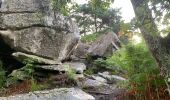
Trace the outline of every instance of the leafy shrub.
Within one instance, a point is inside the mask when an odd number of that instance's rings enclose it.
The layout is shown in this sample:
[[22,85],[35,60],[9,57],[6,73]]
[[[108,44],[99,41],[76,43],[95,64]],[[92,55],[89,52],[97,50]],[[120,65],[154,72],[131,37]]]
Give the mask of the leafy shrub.
[[34,62],[37,62],[32,59],[27,59],[22,62],[26,65],[22,68],[20,69],[25,72],[28,76],[32,77],[33,76],[34,68],[35,67]]
[[90,34],[82,36],[81,37],[81,41],[85,43],[91,43],[95,41],[99,36],[107,32],[111,31],[113,30],[108,29],[104,29],[104,30]]
[[97,59],[90,56],[87,56],[86,60],[88,64],[88,66],[87,70],[84,72],[89,75],[93,74],[97,74],[99,72],[104,72],[105,71],[112,72],[112,74],[120,75],[125,72],[121,69],[117,67],[116,67],[112,64],[108,63],[107,59],[110,59],[108,58],[97,58]]
[[69,9],[67,5],[69,3],[71,3],[71,0],[52,0],[53,8],[54,10],[59,12],[66,16],[67,14],[68,16],[69,10]]
[[8,75],[8,80],[7,78],[6,85],[7,87],[11,85],[13,85],[19,83],[20,83],[21,79],[22,81],[25,80],[29,80],[33,78],[34,68],[35,67],[34,63],[35,61],[31,59],[26,59],[22,62],[26,65],[21,68],[16,70],[12,70],[14,71],[12,73]]
[[95,41],[99,35],[100,34],[94,33],[92,34],[85,35],[81,37],[81,41],[85,43],[91,43]]
[[127,76],[129,79],[129,84],[131,89],[137,92],[142,91],[146,91],[142,93],[144,93],[150,89],[155,89],[155,91],[160,87],[164,86],[165,84],[163,79],[159,74],[159,70],[156,63],[155,59],[152,56],[147,47],[144,43],[140,43],[142,44],[133,45],[135,44],[129,44],[121,49],[115,53],[113,55],[111,58],[107,59],[107,64],[115,66],[122,69],[127,70]]
[[69,80],[75,80],[76,72],[76,71],[70,68],[69,65],[64,65],[64,69],[66,70],[66,74]]

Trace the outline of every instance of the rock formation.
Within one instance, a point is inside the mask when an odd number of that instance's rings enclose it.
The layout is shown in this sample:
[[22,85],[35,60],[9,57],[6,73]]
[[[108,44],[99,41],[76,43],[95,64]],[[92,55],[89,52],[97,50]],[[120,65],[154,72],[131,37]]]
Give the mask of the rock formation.
[[[43,81],[52,83],[53,84],[63,84],[67,82],[71,83],[68,78],[71,77],[71,74],[76,74],[75,80],[80,88],[89,87],[87,88],[102,86],[106,86],[107,91],[110,87],[108,82],[117,80],[124,81],[124,78],[111,75],[107,74],[99,73],[99,75],[93,75],[89,77],[82,72],[87,69],[84,63],[87,59],[87,55],[92,56],[102,57],[106,57],[112,54],[116,50],[120,48],[120,42],[116,34],[109,32],[100,36],[92,45],[88,45],[80,42],[79,39],[79,31],[77,25],[68,17],[66,17],[54,11],[52,4],[52,0],[3,0],[3,2],[0,2],[0,39],[3,40],[4,44],[9,46],[11,50],[10,54],[21,63],[26,60],[34,60],[30,63],[23,63],[26,65],[21,67],[23,68],[12,69],[8,76],[13,78],[8,78],[9,87],[14,82],[13,77],[17,78],[20,81],[28,80],[35,76],[34,78],[39,81],[43,83]],[[31,92],[27,94],[22,94],[14,96],[4,97],[0,97],[0,100],[48,100],[46,99],[53,100],[94,100],[94,97],[86,93],[79,89],[75,88],[62,88],[58,89],[55,89],[44,91]],[[106,95],[112,95],[112,91],[109,91]],[[96,90],[102,94],[106,91]],[[70,69],[75,71],[69,75]],[[30,77],[30,72],[32,76]],[[100,98],[96,100],[101,100]],[[24,71],[27,69],[27,72]]]
[[51,0],[4,0],[6,1],[2,2],[2,6],[0,9],[0,34],[3,38],[6,43],[11,46],[14,50],[39,57],[56,61],[55,65],[56,64],[63,60],[67,58],[69,53],[76,44],[78,40],[79,36],[79,33],[77,25],[70,19],[59,14],[52,10],[52,5]]

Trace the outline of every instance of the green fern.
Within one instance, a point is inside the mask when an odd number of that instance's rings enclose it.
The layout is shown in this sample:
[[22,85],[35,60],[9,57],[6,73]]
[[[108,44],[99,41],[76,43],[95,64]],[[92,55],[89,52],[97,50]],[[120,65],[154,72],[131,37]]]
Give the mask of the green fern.
[[147,47],[144,43],[140,43],[142,44],[132,45],[134,44],[129,44],[125,46],[121,49],[115,53],[114,52],[113,56],[108,59],[107,60],[107,64],[118,67],[119,68],[127,71],[127,76],[129,79],[129,83],[130,83],[132,87],[130,88],[134,88],[135,87],[131,84],[135,84],[137,86],[136,89],[139,90],[144,90],[146,89],[146,85],[144,84],[149,84],[154,87],[158,87],[164,85],[164,81],[162,77],[159,74],[159,68],[158,68],[155,60],[152,56]]

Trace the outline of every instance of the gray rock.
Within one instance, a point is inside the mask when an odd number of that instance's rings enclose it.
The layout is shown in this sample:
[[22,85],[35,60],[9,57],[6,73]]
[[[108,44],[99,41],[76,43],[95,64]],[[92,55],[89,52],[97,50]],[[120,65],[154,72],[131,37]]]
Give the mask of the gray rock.
[[111,75],[111,77],[117,80],[123,81],[127,80],[125,78],[115,75]]
[[84,79],[86,77],[82,74],[76,74],[75,76],[75,80]]
[[83,59],[87,57],[88,51],[88,50],[90,47],[90,45],[80,42],[79,42],[73,52],[73,55],[79,59]]
[[21,94],[13,96],[5,97],[0,97],[0,100],[95,100],[94,97],[88,94],[77,88],[61,88],[59,89],[55,89],[51,90],[41,91],[31,92],[27,94]]
[[40,65],[35,67],[40,68],[47,70],[50,70],[62,72],[65,72],[67,69],[61,65]]
[[107,80],[99,76],[94,76],[93,74],[92,78],[97,81],[104,83],[107,83]]
[[72,69],[76,71],[76,73],[81,74],[82,74],[85,69],[86,71],[86,65],[84,63],[78,62],[67,62],[62,64],[64,65],[62,66],[67,66]]
[[20,70],[15,70],[8,76],[11,76],[17,78],[17,80],[23,80],[30,79],[32,77],[27,74],[29,73],[26,73],[26,72],[19,69]]
[[[90,89],[86,91],[89,93],[96,98],[94,99],[96,100],[119,100],[121,99],[118,99],[118,97],[123,95],[123,94],[127,91],[123,89],[118,89],[114,87],[107,86],[104,86],[100,87],[96,87],[95,89],[91,90]],[[121,100],[126,100],[127,99],[123,99]]]
[[108,32],[107,34],[102,35],[98,38],[97,39],[91,46],[88,50],[88,54],[92,56],[96,56],[105,57],[112,55],[113,52],[121,47],[120,44],[120,42],[116,34],[112,32]]
[[82,74],[85,69],[86,69],[86,65],[84,63],[76,62],[67,62],[62,64],[56,65],[41,65],[36,67],[42,68],[47,70],[62,71],[69,71],[71,69],[76,71],[76,73],[81,74]]
[[61,14],[57,13],[52,10],[52,0],[6,0],[2,3],[2,7],[0,9],[0,34],[5,42],[16,51],[21,52],[28,54],[33,55],[47,59],[53,60],[57,62],[61,61],[69,57],[71,55],[69,55],[73,48],[77,44],[79,37],[79,31],[77,25],[70,18],[62,16]]
[[4,2],[2,4],[1,8],[1,12],[17,12],[15,11],[22,12],[26,11],[31,12],[40,11],[41,8],[49,7],[46,5],[49,4],[48,0],[3,0]]
[[108,72],[104,72],[102,73],[98,73],[98,75],[106,79],[110,82],[113,83],[119,81],[126,81],[126,79],[122,77],[115,75],[109,75],[109,73]]
[[17,60],[22,61],[29,59],[31,59],[35,61],[35,63],[48,64],[61,64],[61,62],[60,61],[48,59],[37,56],[24,53],[20,52],[17,52],[12,54]]
[[108,84],[95,80],[91,79],[87,79],[83,82],[82,87],[88,88],[89,87],[98,87],[103,86]]

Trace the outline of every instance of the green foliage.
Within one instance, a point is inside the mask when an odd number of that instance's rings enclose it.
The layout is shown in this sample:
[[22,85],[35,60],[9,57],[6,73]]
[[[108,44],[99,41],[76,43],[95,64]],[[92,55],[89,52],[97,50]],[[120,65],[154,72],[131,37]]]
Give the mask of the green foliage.
[[13,76],[14,77],[8,77],[6,80],[5,86],[8,87],[15,84],[18,84],[19,82],[17,77]]
[[107,61],[102,58],[99,58],[93,61],[93,63],[94,68],[96,68],[95,72],[96,70],[96,72],[103,71],[104,71],[110,68],[109,65],[105,62]]
[[109,29],[106,29],[104,30],[90,34],[82,36],[81,37],[81,41],[84,43],[92,43],[100,36],[104,33],[106,33],[112,30]]
[[31,82],[31,91],[38,91],[46,88],[47,86],[37,83],[32,77]]
[[3,68],[3,64],[0,60],[0,88],[2,88],[5,84],[6,78],[5,74],[6,74],[5,70]]
[[92,68],[88,68],[87,71],[86,69],[84,73],[88,75],[93,75],[94,73],[93,69]]
[[54,10],[59,12],[63,14],[64,15],[68,15],[69,11],[69,7],[66,5],[69,3],[71,3],[71,0],[52,0],[53,2],[52,1],[53,7]]
[[33,76],[34,68],[35,67],[34,62],[37,62],[35,60],[31,59],[26,59],[22,62],[25,64],[27,64],[22,68],[19,70],[24,71],[24,74],[25,72],[28,76],[32,77]]
[[107,67],[109,65],[107,65],[105,60],[101,58],[99,58],[95,60],[92,59],[92,60],[88,62],[90,64],[89,68],[84,72],[89,75],[94,74],[98,74],[96,73],[108,70]]
[[87,70],[84,72],[89,75],[93,74],[97,74],[99,72],[107,71],[108,70],[112,70],[111,67],[107,67],[110,66],[105,62],[107,61],[102,58],[100,58],[94,59],[93,57],[89,56],[87,56],[87,59],[86,59],[89,65],[88,66]]
[[64,68],[65,66],[66,73],[69,80],[74,80],[75,79],[76,71],[70,68],[69,65],[65,65]]
[[95,41],[99,35],[98,33],[94,33],[92,34],[81,36],[81,41],[85,43],[91,43]]
[[14,84],[19,83],[19,81],[24,80],[29,80],[33,78],[34,68],[35,67],[34,63],[35,61],[31,59],[26,59],[22,62],[26,65],[21,68],[16,70],[12,70],[14,71],[12,73],[8,75],[8,80],[7,78],[6,85],[7,87]]
[[85,34],[92,31],[94,32],[98,32],[105,29],[109,28],[113,31],[117,33],[119,30],[120,23],[121,19],[120,13],[120,9],[114,9],[110,8],[110,4],[114,1],[110,0],[89,0],[89,2],[87,4],[79,5],[78,9],[74,12],[77,13],[72,16],[76,19],[76,20],[80,28],[80,32],[81,34]]
[[156,62],[152,56],[148,49],[144,43],[140,43],[142,44],[132,45],[134,44],[129,44],[126,46],[125,46],[120,50],[115,53],[111,58],[107,59],[107,64],[111,65],[116,66],[125,70],[127,70],[127,77],[129,78],[129,82],[131,86],[131,88],[139,90],[146,90],[148,85],[146,84],[151,84],[149,85],[156,88],[163,85],[164,84],[164,80],[163,79],[159,74],[159,70],[157,66]]

